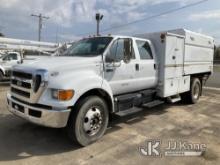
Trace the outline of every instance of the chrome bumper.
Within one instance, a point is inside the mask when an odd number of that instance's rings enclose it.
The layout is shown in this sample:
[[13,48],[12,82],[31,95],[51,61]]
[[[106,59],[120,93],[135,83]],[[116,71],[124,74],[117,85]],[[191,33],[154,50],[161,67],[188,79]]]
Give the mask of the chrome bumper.
[[65,127],[67,124],[67,123],[69,116],[71,110],[66,108],[61,109],[59,110],[49,109],[51,110],[40,108],[35,108],[37,107],[27,105],[16,100],[12,98],[10,94],[7,95],[8,107],[9,111],[14,114],[31,122],[36,124],[48,127],[59,128]]

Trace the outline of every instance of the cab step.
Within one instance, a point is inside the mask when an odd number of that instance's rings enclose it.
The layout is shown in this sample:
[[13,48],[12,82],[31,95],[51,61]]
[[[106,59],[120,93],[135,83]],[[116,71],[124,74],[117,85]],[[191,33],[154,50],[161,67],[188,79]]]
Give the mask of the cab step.
[[132,107],[134,108],[131,108],[127,110],[117,112],[116,115],[120,116],[121,117],[133,114],[139,112],[143,110],[142,108]]
[[164,101],[160,100],[154,100],[154,101],[144,104],[140,107],[134,107],[127,110],[120,111],[116,113],[116,115],[121,116],[121,117],[133,114],[144,110],[143,108],[150,108],[154,107],[158,105],[160,105],[164,103]]
[[163,104],[165,102],[161,100],[154,100],[154,101],[147,103],[143,104],[142,107],[147,108],[145,107],[150,108]]
[[181,100],[181,99],[180,95],[175,95],[173,96],[172,96],[168,98],[168,102],[173,103],[175,103]]

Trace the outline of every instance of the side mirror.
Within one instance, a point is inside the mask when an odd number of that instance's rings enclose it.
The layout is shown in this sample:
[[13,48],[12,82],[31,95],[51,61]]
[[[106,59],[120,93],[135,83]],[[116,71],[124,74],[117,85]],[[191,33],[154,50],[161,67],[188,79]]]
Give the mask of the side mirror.
[[120,67],[121,65],[121,61],[117,62],[114,62],[113,65],[115,67]]
[[121,66],[121,61],[117,62],[108,63],[105,65],[109,68],[116,68]]
[[124,39],[124,61],[125,63],[129,63],[132,57],[132,49],[133,51],[132,46],[132,40],[130,39]]

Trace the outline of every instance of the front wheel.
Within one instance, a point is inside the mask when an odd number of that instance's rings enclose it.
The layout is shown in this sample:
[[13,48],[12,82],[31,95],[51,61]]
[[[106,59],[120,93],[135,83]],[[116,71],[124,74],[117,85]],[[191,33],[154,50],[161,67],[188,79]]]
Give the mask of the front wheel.
[[190,91],[186,93],[182,94],[182,98],[184,102],[185,101],[189,103],[194,104],[198,101],[200,97],[202,92],[202,88],[201,81],[197,78],[193,78],[191,82]]
[[108,108],[104,100],[97,96],[88,96],[80,101],[72,111],[68,122],[67,129],[70,139],[78,143],[82,146],[86,146],[96,141],[101,138],[104,134],[107,128],[109,117]]

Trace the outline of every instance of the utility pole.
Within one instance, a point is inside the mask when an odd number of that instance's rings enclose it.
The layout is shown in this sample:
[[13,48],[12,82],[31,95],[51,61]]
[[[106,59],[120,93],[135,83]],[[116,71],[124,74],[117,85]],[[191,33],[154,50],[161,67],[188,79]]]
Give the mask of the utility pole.
[[36,17],[39,19],[38,32],[38,41],[41,41],[41,32],[43,23],[43,19],[49,19],[49,17],[44,16],[41,14],[37,15],[33,14],[31,14],[31,16]]
[[99,30],[100,21],[103,19],[103,15],[99,14],[101,13],[96,13],[96,17],[97,25],[97,36],[99,36],[100,35]]

